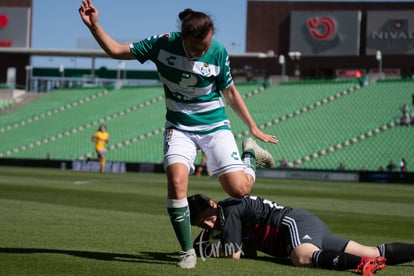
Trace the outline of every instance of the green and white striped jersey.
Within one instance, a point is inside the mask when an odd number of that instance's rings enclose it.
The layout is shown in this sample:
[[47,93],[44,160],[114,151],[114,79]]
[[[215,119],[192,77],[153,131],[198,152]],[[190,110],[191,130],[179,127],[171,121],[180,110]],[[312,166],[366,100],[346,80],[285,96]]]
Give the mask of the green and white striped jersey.
[[188,58],[185,51],[180,32],[173,32],[151,37],[141,41],[135,42],[130,44],[130,48],[131,52],[141,64],[150,59],[154,62],[157,68],[160,79],[164,85],[165,97],[167,113],[166,114],[166,128],[175,128],[182,131],[201,134],[210,133],[220,129],[230,129],[230,124],[224,109],[225,105],[221,96],[221,92],[232,84],[233,80],[231,75],[228,55],[225,47],[213,39],[212,43],[207,52],[201,58],[195,59]]

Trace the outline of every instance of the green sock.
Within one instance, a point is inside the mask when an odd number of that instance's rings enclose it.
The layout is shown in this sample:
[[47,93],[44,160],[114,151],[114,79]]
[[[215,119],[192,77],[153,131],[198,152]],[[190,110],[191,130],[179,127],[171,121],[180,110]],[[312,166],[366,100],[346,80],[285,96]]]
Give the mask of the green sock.
[[252,169],[254,170],[252,171],[256,171],[256,159],[255,154],[253,150],[248,150],[242,153],[242,159],[244,163],[245,164]]
[[167,208],[170,219],[177,238],[180,244],[183,251],[186,251],[193,248],[191,232],[191,227],[189,209],[187,200],[186,198],[182,200],[167,199]]

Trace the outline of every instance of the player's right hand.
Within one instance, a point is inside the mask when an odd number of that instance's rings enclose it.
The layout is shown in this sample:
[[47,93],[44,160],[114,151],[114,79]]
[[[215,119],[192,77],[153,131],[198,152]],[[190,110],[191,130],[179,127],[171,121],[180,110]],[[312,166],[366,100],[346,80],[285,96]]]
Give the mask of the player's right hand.
[[87,27],[91,27],[97,24],[98,23],[99,13],[96,7],[94,7],[91,0],[82,0],[82,3],[79,9],[79,11],[81,18]]

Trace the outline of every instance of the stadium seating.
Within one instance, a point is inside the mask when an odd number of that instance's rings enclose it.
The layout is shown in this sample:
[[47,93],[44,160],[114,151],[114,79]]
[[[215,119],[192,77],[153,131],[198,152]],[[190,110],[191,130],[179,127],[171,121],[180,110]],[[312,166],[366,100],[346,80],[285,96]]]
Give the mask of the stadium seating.
[[[396,164],[403,156],[409,161],[414,159],[414,152],[407,150],[414,148],[414,127],[404,127],[399,125],[402,105],[411,103],[414,84],[413,80],[380,81],[361,88],[357,82],[345,81],[319,80],[320,81],[297,81],[266,87],[259,83],[241,83],[237,86],[257,124],[266,132],[275,134],[280,140],[279,145],[261,144],[274,155],[276,159],[285,158],[290,166],[308,169],[336,169],[339,163],[343,163],[348,170],[358,170],[363,167],[373,171],[393,160]],[[22,107],[0,116],[0,158],[23,158],[67,160],[81,160],[95,157],[94,146],[90,139],[101,123],[106,124],[110,135],[107,157],[110,161],[161,163],[165,112],[163,89],[161,85],[126,87],[116,90],[108,90],[103,88],[59,90],[48,94]],[[249,135],[247,128],[231,109],[226,108],[238,145]]]
[[[67,159],[69,160],[81,158],[86,158],[94,156],[93,145],[91,141],[91,137],[101,123],[105,123],[111,134],[111,142],[121,141],[126,137],[130,137],[134,131],[139,134],[147,130],[151,132],[154,125],[154,119],[161,125],[163,125],[162,117],[160,118],[159,112],[155,112],[153,103],[158,102],[158,110],[163,110],[162,93],[162,87],[147,87],[145,89],[134,89],[130,88],[118,90],[110,92],[107,91],[100,93],[106,97],[95,97],[85,105],[76,104],[76,108],[67,109],[61,110],[52,116],[43,117],[35,122],[44,123],[49,127],[39,127],[39,124],[27,124],[26,127],[18,127],[7,132],[10,140],[16,139],[20,140],[18,145],[6,152],[9,157],[11,152],[13,152],[12,156],[18,158],[28,157],[31,158],[40,158]],[[27,139],[20,139],[18,135],[24,135]],[[0,149],[5,148],[5,145],[0,145]],[[62,102],[62,106],[67,105]],[[68,122],[63,125],[62,122]]]
[[[362,167],[362,163],[366,163],[365,167],[372,170],[377,169],[380,164],[384,164],[392,156],[385,153],[382,159],[373,158],[373,162],[356,161],[362,159],[359,154],[347,154],[348,150],[356,147],[346,146],[348,141],[371,140],[359,137],[368,132],[369,139],[377,129],[392,122],[399,118],[401,106],[410,100],[411,90],[414,81],[400,81],[398,82],[383,82],[364,87],[323,105],[324,100],[311,111],[303,113],[299,116],[293,116],[286,120],[269,127],[265,127],[265,131],[277,134],[281,142],[275,147],[267,147],[278,158],[284,157],[298,167],[318,169],[329,169],[336,168],[339,163],[345,163],[346,168],[356,170]],[[394,140],[393,145],[389,148],[396,148],[394,156],[413,147],[413,139],[404,140],[409,134],[414,139],[414,128],[409,128],[408,134],[402,138],[406,143],[400,143]],[[332,151],[339,151],[348,157],[352,162],[340,159],[321,164],[316,161],[322,153],[329,156]],[[378,151],[378,146],[365,143],[373,151]],[[410,160],[414,157],[411,152]],[[411,146],[407,147],[408,142]]]
[[0,110],[4,109],[12,105],[13,104],[13,100],[4,100],[0,99]]

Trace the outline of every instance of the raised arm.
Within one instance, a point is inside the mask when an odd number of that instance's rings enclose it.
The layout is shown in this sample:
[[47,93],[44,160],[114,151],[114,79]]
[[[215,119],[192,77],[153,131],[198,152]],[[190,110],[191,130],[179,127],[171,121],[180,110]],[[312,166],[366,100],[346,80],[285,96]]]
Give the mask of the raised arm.
[[130,53],[130,49],[128,44],[121,44],[114,40],[111,36],[106,33],[100,25],[98,21],[99,17],[99,13],[97,8],[93,5],[91,0],[82,0],[81,8],[80,6],[79,11],[82,20],[87,27],[88,27],[95,39],[104,51],[111,57],[115,59],[123,59],[127,60],[130,59],[134,59],[133,55]]
[[243,98],[242,98],[234,84],[233,84],[224,91],[223,94],[227,102],[237,114],[241,119],[248,127],[251,134],[256,138],[264,142],[269,142],[274,144],[278,143],[276,136],[264,133],[259,129],[254,121],[251,116],[244,102]]

